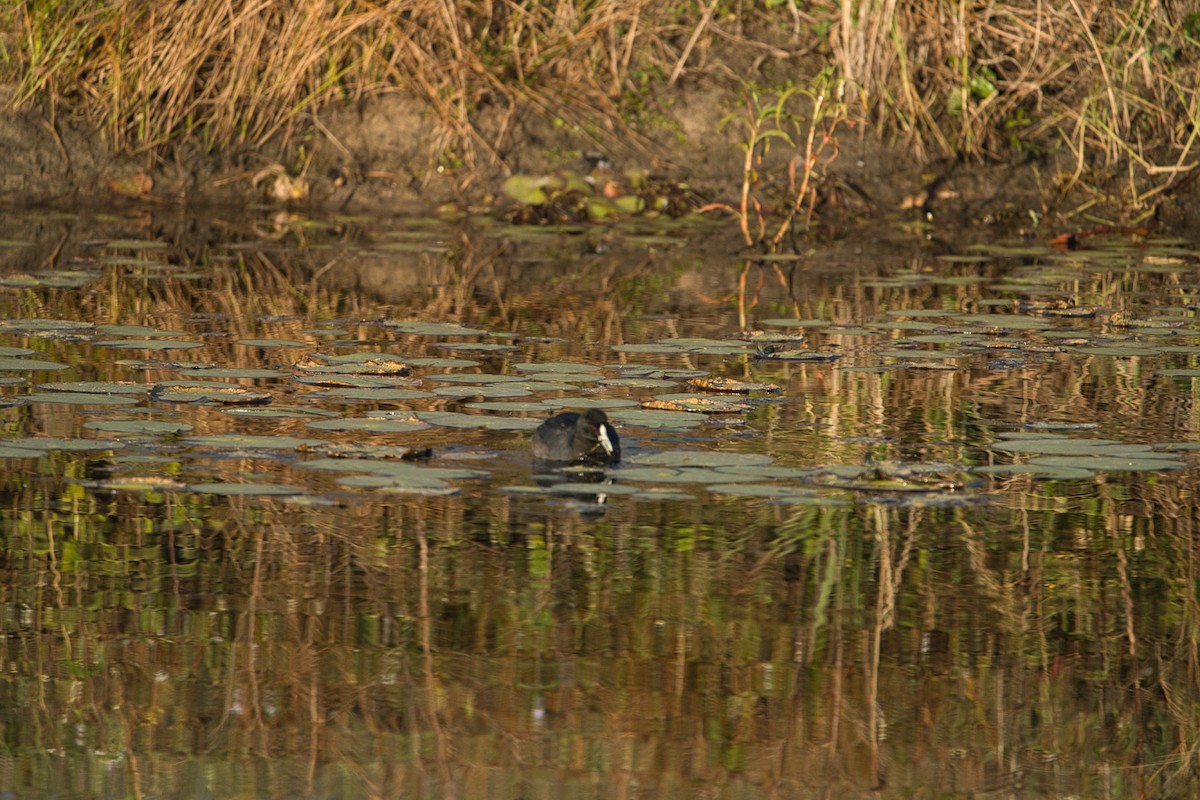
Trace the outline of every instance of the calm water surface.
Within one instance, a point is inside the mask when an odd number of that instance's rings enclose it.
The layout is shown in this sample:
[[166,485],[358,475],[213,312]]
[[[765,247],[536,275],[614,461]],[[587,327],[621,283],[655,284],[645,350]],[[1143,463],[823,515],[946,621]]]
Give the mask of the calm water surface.
[[[526,230],[483,221],[271,219],[244,212],[221,217],[8,216],[0,256],[0,478],[2,486],[0,789],[7,797],[984,798],[1192,798],[1200,733],[1197,571],[1200,250],[1187,240],[1101,236],[1068,253],[1037,237],[940,243],[887,230],[863,233],[799,260],[745,263],[719,228]],[[558,471],[530,463],[529,430],[555,409],[602,405],[621,434],[625,461],[604,472]],[[745,394],[714,393],[688,381],[718,378],[760,385]],[[721,414],[672,409],[681,401],[743,403]]]

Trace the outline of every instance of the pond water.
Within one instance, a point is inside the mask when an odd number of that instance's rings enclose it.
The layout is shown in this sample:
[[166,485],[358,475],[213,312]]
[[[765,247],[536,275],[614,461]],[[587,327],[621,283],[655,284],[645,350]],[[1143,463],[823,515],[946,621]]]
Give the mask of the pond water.
[[[1060,251],[1043,236],[945,243],[897,231],[864,232],[799,259],[746,263],[723,229],[689,222],[626,230],[518,228],[486,220],[312,220],[241,213],[206,217],[9,215],[0,249],[0,439],[3,662],[0,791],[11,797],[713,797],[1194,797],[1200,730],[1198,507],[1200,428],[1200,249],[1191,241],[1112,234]],[[621,435],[623,462],[600,471],[532,463],[530,431],[550,413],[601,406]]]

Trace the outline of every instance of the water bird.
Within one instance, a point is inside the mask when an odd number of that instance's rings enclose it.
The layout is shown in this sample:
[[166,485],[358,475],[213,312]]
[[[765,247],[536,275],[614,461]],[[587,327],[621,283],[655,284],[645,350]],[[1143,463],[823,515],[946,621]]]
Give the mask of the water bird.
[[620,460],[620,442],[617,434],[603,410],[592,408],[583,413],[571,412],[560,413],[544,421],[534,432],[532,442],[532,452],[534,457],[542,460],[568,462],[581,461],[605,463],[614,463]]

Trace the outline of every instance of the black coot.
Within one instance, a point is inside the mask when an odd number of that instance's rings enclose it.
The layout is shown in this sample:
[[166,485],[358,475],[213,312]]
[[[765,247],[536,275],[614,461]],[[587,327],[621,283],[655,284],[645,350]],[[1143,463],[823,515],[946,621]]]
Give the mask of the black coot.
[[581,414],[574,412],[561,413],[545,421],[535,430],[532,441],[532,453],[535,458],[550,461],[585,461],[605,463],[614,463],[620,460],[620,448],[619,437],[603,411],[593,408]]

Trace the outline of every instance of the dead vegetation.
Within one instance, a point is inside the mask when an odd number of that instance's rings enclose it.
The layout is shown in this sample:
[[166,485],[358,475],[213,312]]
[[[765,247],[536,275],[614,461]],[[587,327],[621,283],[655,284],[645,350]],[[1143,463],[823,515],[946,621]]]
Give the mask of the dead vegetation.
[[[0,11],[7,76],[15,105],[80,115],[99,127],[114,151],[161,153],[184,139],[214,152],[237,142],[258,148],[321,125],[314,112],[331,103],[353,103],[391,91],[422,97],[439,122],[433,162],[474,169],[484,159],[494,162],[516,116],[532,108],[553,119],[587,123],[621,134],[637,106],[659,102],[662,90],[681,80],[723,82],[726,87],[783,90],[781,74],[802,85],[830,62],[849,117],[867,122],[922,160],[940,157],[1007,160],[1052,152],[1068,154],[1075,168],[1057,176],[1051,189],[1100,183],[1100,174],[1122,176],[1124,200],[1135,206],[1175,190],[1195,172],[1200,73],[1200,15],[1181,3],[1141,0],[1115,6],[1102,0],[911,3],[877,0],[663,3],[650,0],[564,0],[552,4],[506,0],[230,0],[224,3],[95,2],[88,0],[30,0]],[[476,122],[485,108],[500,120],[485,131]]]

